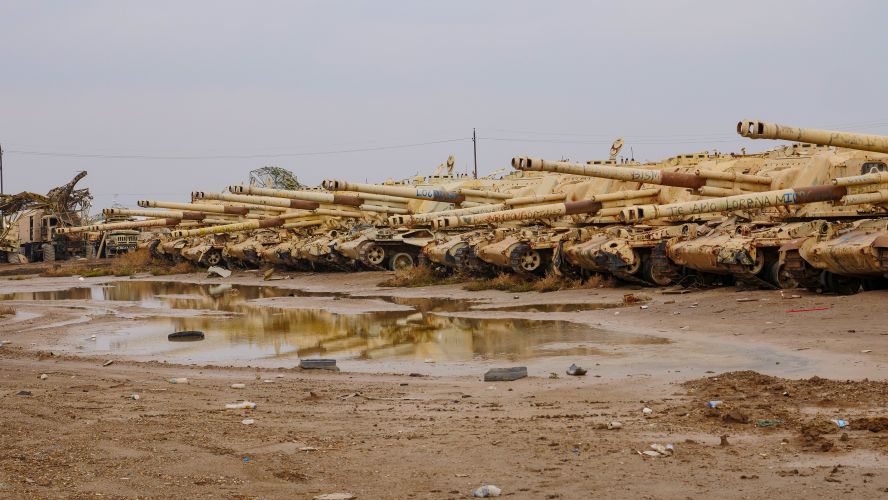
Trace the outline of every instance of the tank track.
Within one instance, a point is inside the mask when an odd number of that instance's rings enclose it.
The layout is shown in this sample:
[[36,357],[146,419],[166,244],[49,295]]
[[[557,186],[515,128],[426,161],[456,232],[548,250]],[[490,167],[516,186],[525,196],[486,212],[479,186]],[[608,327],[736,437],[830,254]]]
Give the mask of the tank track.
[[652,267],[658,270],[660,274],[669,278],[675,285],[682,281],[683,276],[679,268],[669,260],[666,250],[666,242],[662,242],[652,248],[650,258]]

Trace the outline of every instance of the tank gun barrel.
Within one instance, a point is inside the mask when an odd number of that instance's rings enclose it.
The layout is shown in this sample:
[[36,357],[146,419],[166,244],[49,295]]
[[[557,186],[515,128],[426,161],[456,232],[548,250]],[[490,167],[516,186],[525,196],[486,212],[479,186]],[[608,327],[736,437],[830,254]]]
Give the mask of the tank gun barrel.
[[217,204],[207,204],[187,203],[169,202],[150,200],[138,200],[137,205],[143,208],[161,208],[186,211],[220,214],[226,214],[244,216],[250,212],[249,208],[241,206],[237,206]]
[[284,198],[288,198],[347,206],[359,206],[370,201],[396,205],[406,205],[411,199],[402,197],[365,193],[359,195],[312,191],[303,191],[263,188],[254,186],[232,185],[227,188],[232,194],[248,194]]
[[844,186],[819,185],[810,187],[787,189],[686,202],[658,205],[643,205],[625,208],[619,212],[618,218],[623,222],[636,222],[661,218],[684,217],[693,215],[741,210],[750,210],[781,206],[831,201],[838,201],[848,194],[848,189]]
[[410,215],[397,215],[389,217],[388,221],[391,226],[411,226],[419,224],[426,224],[443,217],[479,214],[504,211],[513,208],[509,205],[503,203],[499,204],[485,204],[466,208]]
[[466,200],[466,196],[459,192],[443,190],[431,187],[421,187],[399,186],[382,185],[358,183],[352,183],[342,180],[324,180],[321,186],[330,191],[350,191],[357,192],[361,194],[368,193],[414,199],[434,201],[458,204]]
[[265,228],[280,227],[284,225],[287,219],[280,217],[275,217],[259,220],[253,220],[239,223],[211,226],[202,228],[182,230],[176,230],[171,232],[172,238],[182,238],[198,236],[246,231]]
[[[340,205],[334,201],[337,197],[328,193],[310,193],[314,195],[328,195],[315,197],[317,201],[312,201],[287,197],[250,195],[222,193],[215,193],[195,191],[192,195],[193,199],[209,199],[225,201],[248,203],[277,207],[307,210],[316,210],[323,205]],[[410,212],[405,208],[384,206],[380,205],[359,203],[355,206],[354,201],[364,201],[354,197],[344,197],[340,196],[338,201],[343,201],[343,197],[347,203],[341,204],[343,207],[356,209],[368,212],[399,214],[405,214]],[[327,199],[330,201],[318,201],[321,199]]]
[[753,139],[776,139],[827,146],[832,146],[881,153],[888,153],[888,136],[855,133],[809,128],[800,128],[753,120],[745,120],[737,123],[737,131],[741,136]]
[[765,191],[771,184],[771,178],[762,176],[729,172],[720,172],[698,169],[695,174],[654,169],[594,164],[585,164],[524,157],[514,157],[511,165],[517,170],[551,172],[625,181],[685,188],[704,193],[706,189],[738,189],[742,191]]
[[283,213],[276,216],[257,220],[252,220],[188,230],[172,231],[172,237],[184,237],[201,236],[213,234],[231,233],[284,226],[288,224],[296,224],[303,221],[290,222],[295,219],[309,220],[308,218],[319,216],[350,217],[360,217],[366,214],[358,211],[335,209],[320,208],[311,211],[299,210]]
[[184,211],[178,210],[139,210],[115,208],[107,208],[103,210],[103,215],[108,216],[132,216],[156,218],[170,218],[186,220],[203,221],[207,216],[207,214],[199,212]]
[[133,221],[114,223],[98,224],[83,226],[60,227],[55,229],[56,234],[71,234],[83,232],[96,232],[123,229],[135,229],[149,227],[158,227],[175,226],[181,223],[183,219],[171,218],[166,219],[151,219],[139,221]]
[[319,203],[332,204],[357,207],[364,204],[364,200],[357,196],[324,192],[299,191],[267,188],[262,188],[254,186],[232,185],[226,189],[231,193],[237,195],[249,195],[288,199],[301,200]]
[[641,190],[623,191],[598,195],[580,201],[573,201],[544,205],[538,205],[487,213],[450,216],[440,217],[432,220],[432,227],[436,229],[442,229],[470,225],[487,224],[523,220],[536,220],[583,214],[595,215],[607,209],[607,205],[628,200],[650,198],[657,195],[660,189],[645,189]]
[[832,180],[832,185],[843,186],[856,186],[874,184],[883,184],[888,183],[888,172],[876,172],[872,173],[838,178]]
[[265,207],[274,207],[288,209],[313,210],[320,207],[319,203],[311,201],[260,196],[244,195],[198,191],[192,193],[192,200],[214,200],[259,205]]
[[564,201],[567,196],[564,194],[551,194],[547,195],[534,195],[504,199],[503,203],[485,204],[465,208],[410,215],[398,215],[389,217],[389,224],[393,226],[410,226],[429,223],[436,219],[447,216],[455,216],[496,212],[517,208],[520,206],[535,205]]

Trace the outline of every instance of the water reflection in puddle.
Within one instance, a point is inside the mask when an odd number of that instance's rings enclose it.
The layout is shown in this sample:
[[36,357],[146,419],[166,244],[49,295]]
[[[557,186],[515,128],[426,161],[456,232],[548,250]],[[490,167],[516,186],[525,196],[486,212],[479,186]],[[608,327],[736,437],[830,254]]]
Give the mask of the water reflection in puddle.
[[[193,362],[216,363],[243,361],[271,357],[281,358],[330,357],[341,359],[374,359],[397,358],[430,359],[437,361],[460,361],[489,358],[525,358],[541,356],[607,354],[607,346],[633,344],[653,344],[666,342],[658,337],[618,335],[569,321],[501,317],[493,318],[466,318],[454,313],[479,311],[474,301],[427,298],[347,297],[351,301],[368,299],[409,306],[411,310],[349,313],[333,312],[321,308],[336,305],[343,294],[313,293],[265,286],[225,285],[203,285],[173,282],[119,281],[112,284],[54,291],[1,294],[1,300],[79,300],[131,302],[140,307],[158,310],[155,317],[121,329],[116,324],[111,335],[100,335],[94,349],[131,355],[159,355],[168,359],[186,359]],[[601,308],[594,304],[568,304],[564,305],[513,306],[485,310],[508,316],[507,312],[565,312]],[[206,340],[187,344],[167,342],[167,334],[183,330],[205,331]],[[287,308],[259,305],[255,300],[287,297]],[[179,314],[175,317],[164,315],[163,311],[217,311],[223,314]]]

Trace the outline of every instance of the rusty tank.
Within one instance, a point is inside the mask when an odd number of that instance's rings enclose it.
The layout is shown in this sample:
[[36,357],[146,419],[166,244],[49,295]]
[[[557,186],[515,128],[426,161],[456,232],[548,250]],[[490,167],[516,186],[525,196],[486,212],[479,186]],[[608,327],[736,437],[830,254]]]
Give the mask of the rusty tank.
[[825,220],[819,221],[816,229],[808,234],[783,244],[778,251],[787,271],[800,285],[812,290],[843,294],[852,294],[862,290],[882,288],[886,285],[886,264],[885,245],[888,241],[885,216],[888,210],[888,136],[796,127],[757,121],[738,122],[738,133],[751,139],[780,139],[833,147],[831,160],[841,168],[844,177],[834,178],[830,183],[840,197],[831,201],[835,210],[841,210],[844,215],[851,211],[852,216],[837,217],[830,213],[823,213]]

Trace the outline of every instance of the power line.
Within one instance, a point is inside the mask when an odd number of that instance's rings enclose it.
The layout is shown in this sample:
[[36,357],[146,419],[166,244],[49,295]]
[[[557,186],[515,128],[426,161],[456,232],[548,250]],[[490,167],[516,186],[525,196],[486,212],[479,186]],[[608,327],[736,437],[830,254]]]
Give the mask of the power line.
[[[578,140],[567,140],[526,138],[490,137],[479,137],[478,140],[484,140],[508,142],[542,143],[565,144],[607,145],[612,144],[613,140],[590,140],[586,141]],[[736,142],[744,139],[738,136],[736,139],[714,139],[692,140],[646,140],[638,141],[627,139],[627,142],[636,145],[645,145],[662,144],[666,145],[673,144],[700,144],[717,143]]]
[[359,148],[321,151],[289,153],[268,153],[250,154],[216,155],[170,156],[161,156],[141,154],[96,154],[61,152],[52,152],[25,150],[5,150],[4,153],[35,156],[82,158],[117,159],[158,160],[208,160],[231,159],[249,159],[294,157],[327,155],[401,149],[417,147],[429,145],[467,141],[472,138],[459,138],[416,143]]

